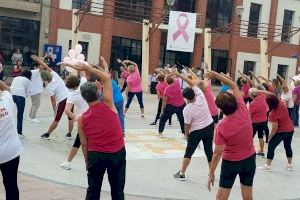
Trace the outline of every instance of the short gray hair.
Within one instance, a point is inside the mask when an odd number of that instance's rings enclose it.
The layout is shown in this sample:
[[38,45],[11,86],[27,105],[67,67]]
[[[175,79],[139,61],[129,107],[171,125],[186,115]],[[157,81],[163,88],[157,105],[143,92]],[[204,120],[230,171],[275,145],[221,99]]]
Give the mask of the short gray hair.
[[53,77],[51,73],[48,71],[45,70],[41,71],[41,77],[43,81],[47,81],[50,82],[51,81]]
[[80,89],[81,95],[86,102],[89,103],[94,102],[98,100],[99,100],[99,96],[100,96],[97,85],[95,85],[97,84],[89,81],[80,86]]

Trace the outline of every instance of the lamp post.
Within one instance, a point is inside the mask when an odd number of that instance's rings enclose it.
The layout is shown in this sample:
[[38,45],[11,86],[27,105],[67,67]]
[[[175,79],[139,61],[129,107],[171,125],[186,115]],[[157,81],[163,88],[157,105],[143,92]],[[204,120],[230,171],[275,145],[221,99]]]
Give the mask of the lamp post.
[[[168,10],[169,11],[164,10],[161,17],[157,20],[158,22],[156,25],[156,20],[154,20],[154,22],[155,24],[150,25],[150,24],[149,20],[143,20],[143,24],[142,41],[142,83],[143,89],[144,91],[148,91],[149,79],[149,56],[150,58],[149,45],[150,37],[156,32],[160,25],[161,24],[162,24],[166,16],[168,15],[171,8],[174,4],[176,0],[167,0]],[[151,28],[150,30],[150,26],[152,26]]]

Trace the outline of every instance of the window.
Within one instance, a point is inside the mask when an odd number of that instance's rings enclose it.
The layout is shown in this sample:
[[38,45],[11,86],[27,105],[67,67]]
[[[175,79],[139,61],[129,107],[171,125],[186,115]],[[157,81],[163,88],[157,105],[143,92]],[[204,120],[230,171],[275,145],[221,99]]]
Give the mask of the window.
[[[195,11],[196,0],[177,0],[172,7],[172,10],[177,11],[187,12],[191,12],[194,13]],[[165,7],[169,6],[167,4],[167,3],[165,3]]]
[[250,10],[249,20],[248,29],[248,37],[257,37],[258,31],[258,27],[260,19],[260,17],[261,5],[259,4],[251,3]]
[[212,70],[216,71],[217,72],[221,72],[225,73],[227,72],[228,60],[228,51],[224,50],[214,50],[213,48],[212,53]]
[[244,61],[244,65],[243,74],[245,74],[251,77],[252,79],[252,74],[248,72],[250,72],[250,71],[254,72],[255,66],[255,62],[251,61]]
[[278,65],[277,74],[278,74],[286,80],[287,77],[288,65],[279,65],[281,64]]
[[191,53],[186,52],[170,51],[166,50],[166,44],[161,44],[160,47],[160,63],[159,61],[160,66],[164,66],[168,64],[172,65],[171,66],[175,64],[180,65],[190,66],[191,54]]
[[150,19],[151,15],[152,0],[116,0],[115,3],[115,11],[114,16],[117,18],[133,21],[141,21],[144,19]]
[[223,26],[231,22],[232,10],[233,5],[232,0],[208,0],[206,15],[206,27],[208,27],[213,29],[217,27]]
[[80,9],[86,2],[86,0],[72,0],[72,9]]
[[290,33],[292,26],[292,22],[294,14],[294,12],[289,10],[285,10],[284,12],[284,16],[283,23],[282,32],[281,41],[286,42],[290,42]]
[[116,60],[119,58],[122,60],[124,59],[128,59],[133,61],[137,63],[141,71],[142,57],[142,42],[139,40],[130,39],[126,38],[113,36],[112,39],[111,58],[111,66],[113,66],[115,70],[117,65],[118,67],[118,64]]
[[3,63],[6,65],[11,65],[11,57],[13,53],[14,53],[16,49],[20,49],[23,55],[23,65],[28,66],[32,66],[33,64],[32,60],[30,57],[31,54],[37,54],[39,45],[40,23],[39,21],[36,21],[21,19],[0,16],[0,53],[4,58]]

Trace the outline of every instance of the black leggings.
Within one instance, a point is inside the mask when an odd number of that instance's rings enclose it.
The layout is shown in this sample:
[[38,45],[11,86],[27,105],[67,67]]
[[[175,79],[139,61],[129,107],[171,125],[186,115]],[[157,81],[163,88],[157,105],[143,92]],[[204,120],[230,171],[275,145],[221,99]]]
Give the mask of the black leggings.
[[213,146],[212,148],[214,129],[214,123],[213,123],[208,126],[202,129],[198,130],[196,130],[190,133],[187,140],[187,145],[185,153],[184,158],[191,158],[200,142],[202,141],[204,146],[204,149],[208,162],[211,162],[212,157],[213,153]]
[[[158,120],[159,119],[160,119],[161,114],[162,102],[162,98],[160,98],[157,110],[156,118],[155,119],[155,124]],[[170,117],[169,120],[169,124],[172,124],[172,117]]]
[[131,92],[128,92],[128,96],[127,103],[125,107],[126,108],[128,109],[132,101],[134,96],[136,95],[140,106],[140,108],[144,108],[143,101],[143,92],[139,92],[135,93]]
[[274,153],[277,146],[283,141],[284,145],[284,146],[286,153],[287,158],[292,158],[293,154],[293,152],[291,146],[292,139],[293,135],[293,132],[287,132],[285,133],[277,133],[273,136],[269,142],[268,148],[267,159],[272,160],[273,160],[274,156]]
[[81,145],[79,134],[77,132],[77,135],[73,145],[74,148],[79,148]]
[[288,110],[289,116],[292,121],[293,121],[292,113],[294,108],[295,107],[291,108],[287,108]]
[[176,114],[181,128],[182,134],[184,134],[184,121],[183,110],[185,106],[185,104],[184,104],[181,106],[175,106],[168,104],[167,104],[160,119],[159,126],[159,133],[162,133],[164,131],[165,125],[165,124],[169,118],[171,118],[173,114]]
[[126,80],[125,80],[122,87],[121,92],[122,94],[124,92],[127,86],[127,84]]
[[0,164],[0,169],[2,173],[3,181],[4,186],[6,191],[6,199],[9,200],[19,200],[19,191],[17,181],[17,177],[19,162],[20,158],[19,156],[5,163]]
[[111,190],[111,200],[125,200],[124,193],[125,182],[126,166],[126,152],[125,147],[118,152],[114,153],[89,152],[88,153],[88,187],[86,196],[86,200],[100,200],[100,195],[102,184],[104,174],[107,172],[108,180],[110,184]]
[[252,123],[253,131],[253,138],[256,134],[257,131],[258,135],[258,138],[261,139],[262,139],[265,134],[266,138],[266,143],[268,143],[269,130],[268,126],[268,122],[266,121],[267,122],[257,123]]

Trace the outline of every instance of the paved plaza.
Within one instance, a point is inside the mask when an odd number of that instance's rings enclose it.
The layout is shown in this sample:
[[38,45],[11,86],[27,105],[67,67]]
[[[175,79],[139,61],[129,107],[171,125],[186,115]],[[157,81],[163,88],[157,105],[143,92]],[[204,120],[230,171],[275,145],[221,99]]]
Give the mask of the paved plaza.
[[[184,152],[186,141],[182,139],[177,121],[174,115],[172,126],[166,126],[165,139],[157,136],[157,126],[150,126],[156,112],[157,100],[156,96],[147,94],[145,98],[145,118],[141,118],[136,100],[134,101],[126,117],[126,125],[127,171],[125,193],[128,200],[169,199],[209,200],[215,198],[217,187],[216,185],[210,193],[206,187],[208,168],[203,148],[198,149],[186,174],[187,180],[183,182],[174,179],[172,175],[179,170]],[[64,161],[73,142],[64,138],[67,128],[67,116],[63,117],[58,127],[53,134],[50,141],[41,140],[40,135],[46,131],[53,117],[49,96],[44,92],[42,99],[39,115],[41,123],[35,124],[29,123],[28,114],[31,103],[28,97],[27,101],[24,122],[24,137],[22,141],[24,148],[19,169],[19,184],[21,200],[58,199],[67,200],[84,199],[87,182],[84,160],[81,152],[75,157],[72,163],[72,170],[68,171],[60,168],[59,164]],[[294,152],[294,172],[284,170],[285,158],[283,144],[276,150],[275,159],[273,163],[273,172],[264,172],[257,170],[254,186],[254,199],[262,200],[269,199],[275,200],[284,199],[300,199],[300,129],[296,129],[292,144]],[[230,199],[237,200],[241,199],[238,179],[234,186]],[[108,180],[104,178],[102,199],[110,199]],[[0,183],[0,200],[4,199],[4,188]],[[257,157],[257,166],[264,164],[264,159]],[[73,131],[73,140],[76,135],[76,127]],[[215,175],[219,177],[219,167]],[[255,139],[255,144],[259,143]]]

